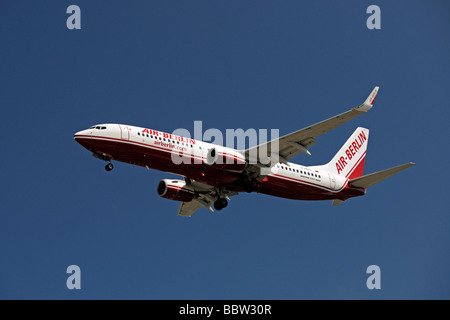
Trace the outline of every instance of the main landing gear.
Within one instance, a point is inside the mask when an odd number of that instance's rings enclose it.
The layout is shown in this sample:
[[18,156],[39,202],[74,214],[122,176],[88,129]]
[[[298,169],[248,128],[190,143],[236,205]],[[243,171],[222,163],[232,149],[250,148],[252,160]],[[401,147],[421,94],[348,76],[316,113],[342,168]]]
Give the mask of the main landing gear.
[[253,179],[250,179],[244,183],[244,188],[247,193],[250,193],[258,190],[259,184],[259,183],[255,178],[251,178]]
[[228,204],[228,200],[224,198],[218,198],[214,203],[214,208],[219,211],[225,208]]

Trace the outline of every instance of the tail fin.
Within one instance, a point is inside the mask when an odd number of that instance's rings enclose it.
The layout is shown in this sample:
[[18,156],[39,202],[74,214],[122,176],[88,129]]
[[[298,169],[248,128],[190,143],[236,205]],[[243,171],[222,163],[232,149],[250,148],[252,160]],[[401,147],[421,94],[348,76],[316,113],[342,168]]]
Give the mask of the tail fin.
[[363,176],[363,171],[369,134],[369,130],[361,127],[358,127],[333,158],[328,164],[329,171],[335,175],[343,177],[347,179],[354,179]]

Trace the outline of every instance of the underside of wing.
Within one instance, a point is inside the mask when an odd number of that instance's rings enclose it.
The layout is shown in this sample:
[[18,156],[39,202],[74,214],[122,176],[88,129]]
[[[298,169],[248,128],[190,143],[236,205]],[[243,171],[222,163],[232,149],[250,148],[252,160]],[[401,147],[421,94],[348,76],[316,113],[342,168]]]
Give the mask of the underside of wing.
[[316,142],[316,138],[325,133],[341,125],[366,112],[372,108],[376,96],[378,92],[379,87],[375,87],[363,104],[348,111],[308,127],[289,134],[277,139],[259,145],[248,149],[244,151],[247,160],[252,164],[266,164],[276,162],[287,162],[287,160],[302,152],[310,154],[307,149],[311,147]]
[[177,215],[189,217],[191,217],[193,213],[195,213],[202,205],[201,203],[195,200],[193,200],[189,202],[181,202],[178,209]]
[[[178,209],[177,215],[191,217],[196,211],[202,207],[204,207],[210,211],[214,212],[213,206],[217,199],[222,198],[229,202],[229,196],[233,196],[238,194],[238,192],[227,190],[219,190],[211,186],[191,179],[185,178],[186,185],[190,188],[194,190],[195,196],[191,201],[187,202],[181,202]],[[218,208],[219,210],[222,208]]]

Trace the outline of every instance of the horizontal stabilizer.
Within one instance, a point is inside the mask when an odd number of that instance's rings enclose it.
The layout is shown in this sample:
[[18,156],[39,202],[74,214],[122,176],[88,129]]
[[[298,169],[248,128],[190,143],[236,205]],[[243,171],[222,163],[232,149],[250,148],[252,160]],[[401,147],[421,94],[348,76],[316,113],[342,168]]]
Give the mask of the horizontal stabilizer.
[[337,206],[344,202],[344,200],[336,199],[334,199],[332,203],[333,206]]
[[354,187],[367,188],[381,181],[414,165],[416,163],[410,163],[406,164],[374,173],[357,178],[353,179],[349,181],[349,185],[350,185]]

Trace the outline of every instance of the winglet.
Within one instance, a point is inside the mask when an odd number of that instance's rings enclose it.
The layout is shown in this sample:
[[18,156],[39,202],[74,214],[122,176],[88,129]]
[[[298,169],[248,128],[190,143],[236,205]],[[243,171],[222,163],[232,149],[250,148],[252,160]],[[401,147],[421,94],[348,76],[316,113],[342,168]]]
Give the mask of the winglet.
[[365,101],[361,106],[354,108],[357,110],[362,112],[366,112],[371,109],[373,105],[378,92],[379,88],[377,85],[372,91]]
[[374,102],[378,92],[379,88],[380,87],[376,86],[371,93],[364,103],[364,105],[368,105],[373,106]]

